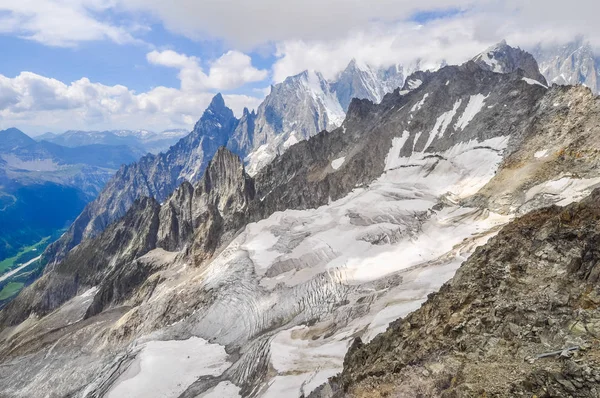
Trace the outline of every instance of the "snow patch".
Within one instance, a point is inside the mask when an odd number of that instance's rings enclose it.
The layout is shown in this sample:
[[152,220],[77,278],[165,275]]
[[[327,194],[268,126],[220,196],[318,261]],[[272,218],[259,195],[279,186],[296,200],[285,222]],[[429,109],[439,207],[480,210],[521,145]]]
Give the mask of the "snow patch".
[[423,82],[419,79],[416,79],[408,81],[408,86],[409,90],[414,90],[421,86]]
[[206,340],[196,337],[192,337],[186,340],[152,341],[146,343],[129,367],[117,380],[107,395],[110,398],[118,398],[123,397],[134,398],[159,397],[164,398],[177,397],[201,376],[219,376],[230,366],[224,347],[216,344],[209,344]]
[[534,157],[537,159],[545,157],[548,155],[548,150],[543,150],[535,152]]
[[400,154],[403,147],[411,134],[408,131],[404,130],[401,137],[394,137],[392,141],[392,146],[386,157],[385,162],[385,170],[389,170],[394,168],[401,164],[401,159]]
[[460,99],[455,102],[452,110],[446,112],[439,116],[436,121],[435,125],[431,132],[430,132],[428,140],[424,148],[425,151],[432,143],[437,136],[443,136],[448,126],[449,126],[462,102],[462,100]]
[[484,105],[485,100],[489,96],[485,96],[481,94],[477,94],[471,96],[467,105],[463,113],[457,122],[454,126],[455,131],[459,129],[463,130],[474,117],[480,112]]
[[425,93],[422,99],[418,102],[412,107],[410,113],[415,112],[419,110],[423,105],[429,94],[430,93]]
[[548,87],[540,82],[534,79],[529,78],[525,77],[523,77],[522,80],[531,85],[538,85],[543,87],[547,89],[548,89]]
[[341,157],[332,161],[331,164],[332,168],[335,170],[339,169],[344,163],[345,161],[345,157]]
[[564,177],[557,180],[549,181],[539,184],[529,189],[526,193],[526,201],[532,200],[538,195],[548,195],[557,196],[562,199],[555,203],[560,206],[565,206],[569,204],[582,199],[589,195],[593,189],[600,185],[600,177],[588,179],[577,179],[569,177]]

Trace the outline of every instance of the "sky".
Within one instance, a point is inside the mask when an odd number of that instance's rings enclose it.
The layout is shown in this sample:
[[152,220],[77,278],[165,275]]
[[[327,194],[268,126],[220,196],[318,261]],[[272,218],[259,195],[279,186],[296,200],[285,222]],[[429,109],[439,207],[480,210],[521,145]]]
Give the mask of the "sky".
[[600,2],[585,0],[558,1],[522,0],[252,0],[0,0],[0,129],[16,126],[30,135],[69,130],[145,129],[157,131],[173,128],[191,128],[216,93],[222,93],[228,106],[239,116],[244,107],[256,108],[269,91],[270,86],[307,69],[316,69],[332,80],[352,59],[377,67],[395,64],[413,65],[418,61],[425,68],[445,62],[452,64],[462,63],[496,42],[506,39],[510,45],[531,48],[536,45],[556,47],[582,34],[596,48],[600,48]]

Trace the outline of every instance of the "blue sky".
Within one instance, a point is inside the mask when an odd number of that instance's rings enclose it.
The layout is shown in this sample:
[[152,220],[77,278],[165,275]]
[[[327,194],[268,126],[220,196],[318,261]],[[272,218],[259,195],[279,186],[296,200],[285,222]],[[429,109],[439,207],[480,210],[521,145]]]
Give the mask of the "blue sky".
[[[34,41],[7,34],[0,35],[0,47],[10,57],[5,57],[0,65],[0,73],[8,77],[14,77],[23,71],[29,71],[40,75],[52,77],[65,82],[70,82],[84,77],[108,85],[124,84],[137,92],[146,91],[157,86],[176,87],[179,83],[175,71],[167,71],[159,66],[149,65],[145,56],[151,49],[170,49],[180,53],[198,57],[202,60],[209,60],[217,58],[227,51],[227,47],[220,40],[192,40],[180,35],[173,34],[166,30],[159,24],[151,25],[149,31],[139,36],[148,44],[131,43],[119,44],[112,41],[94,41],[71,47],[62,47],[50,46]],[[249,52],[253,65],[260,69],[269,69],[276,60],[272,53]],[[253,84],[236,91],[248,93],[255,87],[264,87],[269,83]]]
[[0,46],[3,56],[0,65],[0,128],[16,126],[31,134],[72,129],[91,130],[121,128],[161,130],[173,127],[191,127],[216,92],[222,92],[228,105],[239,115],[244,107],[256,108],[268,92],[269,86],[306,69],[320,70],[327,78],[334,78],[353,58],[378,68],[401,63],[409,69],[419,60],[421,67],[435,66],[441,62],[460,63],[502,38],[526,47],[543,41],[561,40],[581,33],[598,44],[598,25],[590,15],[597,15],[600,10],[595,1],[574,0],[577,6],[556,8],[539,0],[524,3],[514,0],[356,0],[289,0],[285,2],[273,0],[233,1],[201,0],[21,0],[0,2]]

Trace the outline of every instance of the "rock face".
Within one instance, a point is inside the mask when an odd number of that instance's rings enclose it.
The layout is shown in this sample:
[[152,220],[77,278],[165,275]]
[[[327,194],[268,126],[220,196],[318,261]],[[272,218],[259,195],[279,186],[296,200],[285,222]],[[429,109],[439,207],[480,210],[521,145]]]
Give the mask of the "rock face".
[[135,163],[122,167],[106,185],[95,200],[88,205],[62,237],[47,249],[44,255],[53,264],[61,259],[74,247],[81,242],[99,234],[111,223],[122,217],[137,199],[146,196],[155,198],[159,202],[163,201],[184,181],[196,182],[200,179],[208,163],[219,147],[225,145],[238,123],[232,111],[224,105],[223,97],[219,94],[213,98],[211,103],[195,126],[193,131],[166,152],[155,155],[148,154]]
[[161,206],[155,199],[146,197],[135,201],[122,219],[114,223],[96,238],[87,240],[68,253],[66,257],[6,307],[0,316],[0,322],[15,324],[21,322],[31,314],[44,315],[54,310],[76,295],[96,286],[100,287],[88,312],[88,316],[96,315],[109,304],[123,301],[149,275],[139,270],[134,260],[157,248],[173,251],[184,249],[193,242],[190,248],[191,254],[200,260],[210,257],[223,241],[229,238],[228,234],[243,225],[248,204],[254,197],[253,181],[246,175],[240,158],[221,147],[210,162],[202,178],[195,187],[185,181]]
[[387,93],[390,93],[404,84],[404,71],[402,65],[394,65],[388,68],[374,68],[368,65],[361,65],[356,60],[352,60],[346,68],[331,84],[332,89],[335,93],[343,109],[347,110],[352,98],[367,99],[375,103],[379,103]]
[[571,85],[582,84],[588,87],[595,93],[600,92],[600,59],[594,52],[590,44],[583,38],[579,38],[574,41],[561,46],[557,46],[543,47],[539,46],[533,50],[533,54],[539,63],[541,72],[546,78],[549,83],[554,83],[564,85]]
[[330,81],[326,80],[319,72],[306,71],[298,75],[289,77],[283,82],[273,86],[270,93],[259,107],[255,119],[249,118],[250,123],[246,124],[241,122],[234,138],[227,146],[245,159],[249,172],[252,176],[276,156],[286,151],[291,145],[315,135],[324,130],[332,130],[341,125],[352,98],[367,99],[379,104],[385,95],[402,86],[404,80],[403,69],[398,65],[387,68],[374,68],[367,65],[359,65],[354,59],[337,78]]
[[392,323],[387,331],[368,344],[355,340],[344,361],[344,371],[328,386],[310,396],[342,396],[365,397],[395,396],[452,397],[493,396],[554,396],[597,397],[600,384],[600,349],[597,344],[600,322],[599,264],[596,260],[600,226],[600,189],[583,201],[564,208],[552,207],[533,212],[512,222],[487,244],[477,250],[461,267],[454,278],[428,299],[421,308],[405,318]]
[[518,48],[514,48],[507,45],[506,41],[502,41],[486,50],[472,59],[480,66],[487,70],[499,73],[509,73],[521,68],[525,73],[525,77],[535,80],[543,84],[547,84],[545,79],[539,68],[535,58],[530,54]]
[[[472,61],[460,66],[449,66],[432,73],[418,73],[407,78],[403,88],[385,96],[380,104],[356,99],[351,102],[342,126],[293,145],[251,178],[238,157],[220,148],[197,184],[184,183],[159,206],[153,199],[127,214],[127,220],[148,220],[137,224],[135,238],[123,232],[120,221],[77,248],[0,313],[0,382],[7,395],[19,397],[51,394],[84,397],[137,395],[168,389],[163,396],[305,396],[343,369],[344,355],[356,337],[368,344],[395,319],[406,317],[453,276],[458,267],[514,217],[554,203],[567,204],[588,195],[599,182],[597,143],[600,102],[585,87],[546,87],[526,77],[523,68],[508,74],[492,73]],[[96,262],[77,261],[85,278],[78,279],[76,269],[63,276],[56,272],[80,249],[93,254],[97,249],[113,254]],[[63,282],[76,280],[51,296],[51,307],[39,299]],[[195,360],[182,363],[182,351]],[[556,255],[575,256],[575,249]],[[459,293],[468,295],[471,290],[462,288]],[[544,341],[556,342],[553,337],[544,336]]]

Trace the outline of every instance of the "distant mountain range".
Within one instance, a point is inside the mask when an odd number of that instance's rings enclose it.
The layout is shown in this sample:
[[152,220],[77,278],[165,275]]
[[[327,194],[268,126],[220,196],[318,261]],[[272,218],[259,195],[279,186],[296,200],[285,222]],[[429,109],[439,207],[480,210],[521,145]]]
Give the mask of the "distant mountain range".
[[46,141],[36,141],[14,127],[0,132],[0,226],[0,260],[16,254],[25,246],[31,245],[63,228],[67,227],[88,202],[93,199],[116,170],[123,164],[131,163],[139,158],[141,152],[125,145],[88,144],[73,148]]
[[582,37],[580,37],[564,45],[546,46],[538,46],[532,50],[532,53],[539,63],[540,69],[550,84],[554,83],[563,85],[568,84],[582,84],[588,87],[596,94],[600,92],[600,57],[595,52],[591,44]]
[[46,133],[34,138],[38,141],[46,141],[72,148],[96,144],[116,146],[129,146],[133,150],[138,152],[141,156],[147,153],[157,153],[165,151],[190,132],[184,129],[172,129],[157,133],[145,130],[122,130],[100,131],[88,131],[70,130],[60,134]]

